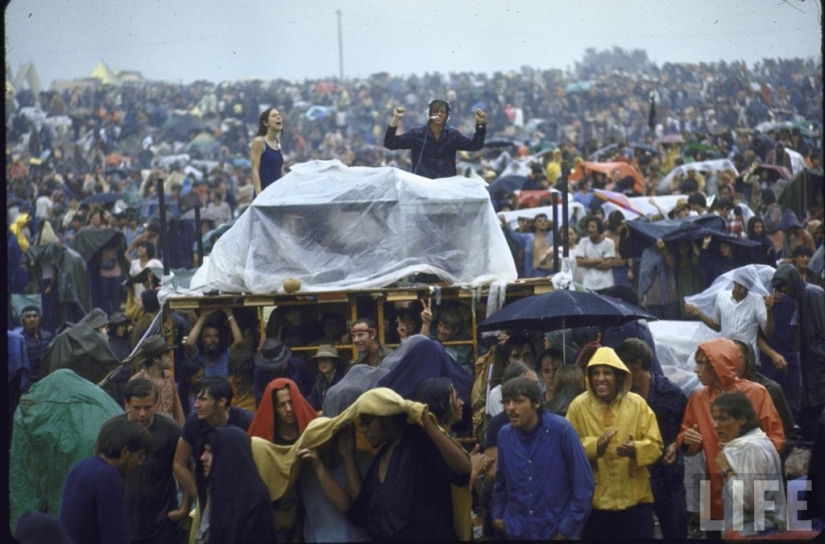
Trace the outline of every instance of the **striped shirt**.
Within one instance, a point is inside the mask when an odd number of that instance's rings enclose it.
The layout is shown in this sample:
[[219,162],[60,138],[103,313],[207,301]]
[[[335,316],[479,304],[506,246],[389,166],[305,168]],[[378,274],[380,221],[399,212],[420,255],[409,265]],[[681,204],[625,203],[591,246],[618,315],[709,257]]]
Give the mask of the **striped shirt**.
[[[718,293],[713,317],[714,322],[721,326],[720,336],[728,339],[739,338],[751,344],[755,354],[758,354],[757,337],[759,326],[764,330],[768,316],[763,298],[753,292],[748,292],[744,299],[738,303],[733,297],[732,290],[726,290]],[[759,357],[756,362],[759,367]]]

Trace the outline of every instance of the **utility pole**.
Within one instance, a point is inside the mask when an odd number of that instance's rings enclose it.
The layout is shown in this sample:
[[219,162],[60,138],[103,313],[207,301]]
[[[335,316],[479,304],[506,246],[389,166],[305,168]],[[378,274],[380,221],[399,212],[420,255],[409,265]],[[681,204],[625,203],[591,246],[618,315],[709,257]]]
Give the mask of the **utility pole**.
[[342,31],[341,22],[341,9],[336,10],[337,18],[338,35],[339,55],[339,78],[342,82],[344,77],[343,52]]

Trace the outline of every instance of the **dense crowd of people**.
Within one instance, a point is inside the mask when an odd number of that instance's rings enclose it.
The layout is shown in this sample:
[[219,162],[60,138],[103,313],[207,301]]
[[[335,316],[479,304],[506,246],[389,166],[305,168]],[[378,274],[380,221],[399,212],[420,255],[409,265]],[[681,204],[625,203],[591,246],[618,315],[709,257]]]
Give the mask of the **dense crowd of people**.
[[[20,542],[180,542],[188,530],[195,542],[266,542],[469,539],[474,519],[484,539],[636,538],[774,534],[788,529],[785,463],[797,445],[812,449],[812,460],[825,455],[825,316],[821,125],[821,61],[767,60],[751,68],[742,63],[668,64],[638,74],[577,66],[576,72],[469,73],[402,78],[379,73],[363,80],[170,84],[159,82],[67,86],[35,95],[24,89],[7,98],[7,158],[9,330],[9,397],[12,458],[21,460],[11,477],[12,528]],[[342,313],[289,306],[276,308],[264,326],[249,307],[169,312],[157,299],[165,265],[186,277],[256,196],[300,162],[336,159],[349,166],[395,166],[437,179],[441,171],[484,179],[521,279],[546,278],[561,272],[585,289],[623,299],[664,320],[697,320],[722,337],[692,347],[698,386],[685,392],[663,373],[647,323],[558,331],[505,331],[478,340],[478,359],[474,359],[469,305],[430,299],[395,305],[383,324],[375,314],[349,324]],[[51,432],[35,415],[67,380],[66,368],[87,379],[70,383],[84,395],[102,387],[110,399],[95,400],[95,437],[85,433],[64,467],[50,466],[48,484],[32,485],[44,469],[26,433]],[[740,503],[737,485],[751,490],[759,478],[779,483],[768,499],[778,506],[760,517],[759,500]],[[580,210],[565,229],[538,207],[554,203],[562,190]],[[719,292],[710,313],[685,302],[727,273],[733,285]],[[822,468],[811,461],[808,518],[822,516]],[[709,486],[709,505],[691,504],[691,466],[698,466]],[[428,136],[455,148],[431,161],[425,154]],[[774,267],[766,295],[750,264]],[[658,211],[639,215],[632,202],[647,198]]]

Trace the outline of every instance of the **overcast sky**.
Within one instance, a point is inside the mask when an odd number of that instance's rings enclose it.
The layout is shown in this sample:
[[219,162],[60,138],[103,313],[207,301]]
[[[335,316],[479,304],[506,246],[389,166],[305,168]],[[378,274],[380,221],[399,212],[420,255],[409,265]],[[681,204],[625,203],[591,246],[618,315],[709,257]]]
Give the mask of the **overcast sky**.
[[45,89],[54,81],[87,76],[101,59],[114,70],[137,70],[146,78],[186,83],[201,79],[217,82],[253,78],[298,80],[339,75],[339,48],[336,10],[341,9],[345,77],[362,77],[382,71],[400,75],[462,71],[485,72],[516,70],[525,65],[540,69],[572,67],[586,48],[642,48],[655,63],[744,60],[750,65],[763,58],[818,57],[821,53],[821,0],[417,0],[257,0],[12,0],[5,12],[7,61],[14,76],[22,63],[33,62]]

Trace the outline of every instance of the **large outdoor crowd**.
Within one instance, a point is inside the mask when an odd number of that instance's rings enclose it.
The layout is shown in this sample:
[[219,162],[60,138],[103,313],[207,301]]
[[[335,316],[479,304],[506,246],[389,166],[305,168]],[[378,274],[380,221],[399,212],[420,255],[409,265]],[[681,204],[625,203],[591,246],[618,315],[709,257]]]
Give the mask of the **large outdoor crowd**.
[[[769,535],[794,529],[785,462],[804,450],[811,454],[807,519],[822,517],[825,425],[825,324],[821,123],[822,61],[766,60],[754,67],[733,63],[651,65],[645,73],[605,72],[578,65],[576,70],[396,77],[384,74],[348,81],[197,83],[128,82],[115,86],[81,82],[35,95],[23,88],[6,97],[8,317],[12,533],[26,542],[201,542],[269,542],[464,539],[476,539],[671,538]],[[698,320],[719,335],[692,348],[698,385],[686,391],[665,376],[646,322],[558,331],[505,331],[479,338],[475,360],[469,304],[429,299],[394,306],[382,324],[376,315],[348,323],[344,312],[279,306],[262,326],[256,309],[166,310],[158,296],[165,265],[185,279],[255,198],[249,146],[267,108],[277,107],[284,169],[306,161],[338,159],[347,166],[394,166],[409,171],[413,156],[381,146],[395,107],[407,108],[401,131],[426,122],[434,98],[446,99],[450,125],[468,134],[486,111],[486,147],[458,155],[459,174],[485,180],[520,277],[528,282],[565,273],[581,288],[619,298],[663,320]],[[49,441],[65,442],[59,426],[46,424],[65,398],[88,406],[72,448],[46,456]],[[761,516],[752,493],[739,513],[735,481],[751,490],[759,478],[780,482],[766,497],[778,506]],[[684,299],[701,293],[727,273],[732,285],[718,293],[710,313]],[[557,202],[565,191],[574,210],[566,231],[539,207]],[[773,266],[767,290],[752,265]],[[709,480],[709,506],[700,504],[699,481]],[[633,207],[640,197],[657,209],[648,215]]]

